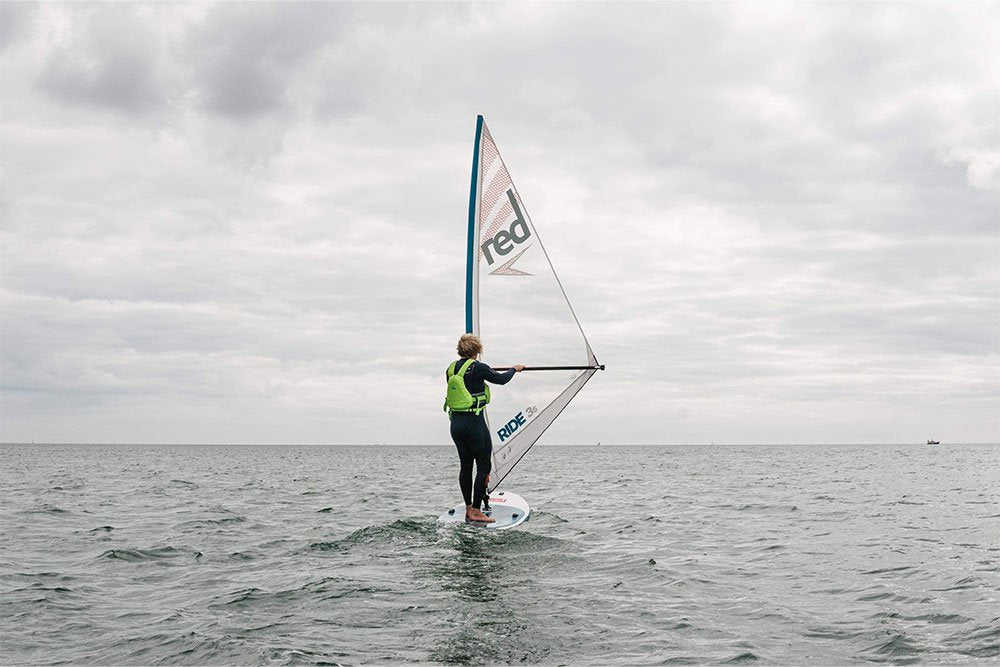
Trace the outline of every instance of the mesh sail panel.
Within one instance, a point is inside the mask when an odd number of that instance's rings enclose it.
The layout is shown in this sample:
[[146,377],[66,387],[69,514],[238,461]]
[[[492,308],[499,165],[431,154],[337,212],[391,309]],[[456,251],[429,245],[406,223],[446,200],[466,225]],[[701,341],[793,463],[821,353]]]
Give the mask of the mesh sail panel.
[[[548,257],[539,236],[487,127],[483,122],[477,148],[477,172],[474,176],[474,223],[470,229],[475,238],[472,250],[472,331],[482,338],[484,346],[482,361],[498,368],[520,363],[530,367],[551,366],[597,366],[597,362]],[[494,388],[492,401],[486,413],[493,442],[493,469],[490,487],[495,489],[595,372],[591,369],[520,372],[506,385]]]

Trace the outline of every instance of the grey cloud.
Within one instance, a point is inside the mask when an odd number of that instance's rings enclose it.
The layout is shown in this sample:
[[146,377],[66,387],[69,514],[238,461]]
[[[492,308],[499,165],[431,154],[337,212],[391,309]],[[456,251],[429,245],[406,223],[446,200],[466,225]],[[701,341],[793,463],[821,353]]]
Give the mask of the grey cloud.
[[24,38],[27,32],[27,26],[36,10],[37,6],[35,2],[2,2],[0,6],[0,53],[14,43]]
[[48,58],[38,78],[38,85],[48,93],[67,103],[115,109],[131,113],[146,113],[162,109],[167,103],[168,93],[157,66],[161,52],[160,41],[153,25],[140,14],[138,5],[125,4],[106,7],[98,11],[92,6],[73,7],[77,12],[75,25],[77,32],[68,46],[55,48]]
[[[996,201],[987,170],[996,132],[994,74],[974,64],[989,61],[979,9],[918,6],[628,4],[610,11],[608,5],[373,4],[142,5],[164,26],[147,48],[92,43],[103,25],[127,25],[128,12],[96,5],[75,14],[79,32],[67,48],[19,41],[4,52],[27,64],[36,48],[58,72],[135,50],[131,65],[171,102],[158,115],[89,81],[87,91],[61,81],[56,102],[19,86],[22,70],[9,76],[19,102],[3,136],[11,209],[3,224],[4,383],[17,394],[3,409],[13,434],[43,432],[64,423],[105,434],[104,422],[143,433],[151,424],[184,441],[229,433],[231,439],[282,441],[294,431],[303,441],[441,440],[439,369],[463,323],[464,232],[474,113],[484,112],[599,358],[608,364],[549,435],[579,440],[612,430],[621,441],[828,440],[827,433],[878,440],[895,428],[924,428],[935,416],[953,432],[995,434],[997,322]],[[406,405],[357,404],[365,385],[382,386],[388,377],[409,400]],[[134,116],[130,129],[73,107],[97,100]]]
[[338,35],[350,25],[352,6],[346,3],[315,3],[296,2],[279,4],[263,3],[226,3],[215,5],[209,10],[202,23],[187,36],[184,46],[185,56],[194,71],[194,86],[205,108],[227,117],[240,120],[282,110],[289,105],[288,91],[295,77],[297,68],[313,53],[338,39]]

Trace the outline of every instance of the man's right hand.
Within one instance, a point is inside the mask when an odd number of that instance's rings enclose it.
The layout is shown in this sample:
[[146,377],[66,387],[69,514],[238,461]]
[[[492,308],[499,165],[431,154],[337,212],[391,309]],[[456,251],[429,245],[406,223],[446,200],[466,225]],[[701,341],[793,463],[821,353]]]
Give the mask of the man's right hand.
[[516,364],[511,367],[517,372],[520,372],[524,370],[525,366],[521,364]]

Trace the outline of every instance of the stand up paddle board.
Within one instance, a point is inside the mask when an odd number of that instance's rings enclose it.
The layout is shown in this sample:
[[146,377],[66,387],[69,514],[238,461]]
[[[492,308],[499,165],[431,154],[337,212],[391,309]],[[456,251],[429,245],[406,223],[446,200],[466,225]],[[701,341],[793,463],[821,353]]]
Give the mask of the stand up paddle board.
[[530,508],[526,500],[517,494],[505,491],[499,491],[492,495],[489,502],[491,509],[483,512],[495,520],[495,523],[487,523],[466,521],[465,516],[466,507],[464,503],[458,505],[448,510],[439,517],[438,521],[445,524],[460,523],[466,523],[471,526],[482,527],[488,529],[506,529],[516,527],[528,519],[530,512]]

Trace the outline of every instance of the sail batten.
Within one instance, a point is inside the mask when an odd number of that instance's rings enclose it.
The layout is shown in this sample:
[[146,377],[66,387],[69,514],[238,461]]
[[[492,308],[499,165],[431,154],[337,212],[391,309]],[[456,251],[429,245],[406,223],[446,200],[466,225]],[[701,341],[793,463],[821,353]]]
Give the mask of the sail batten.
[[483,338],[484,345],[483,359],[523,363],[530,369],[547,372],[522,374],[495,394],[486,414],[494,445],[490,491],[501,483],[597,370],[604,370],[598,362],[500,152],[482,116],[478,116],[470,199],[466,312],[467,330]]

